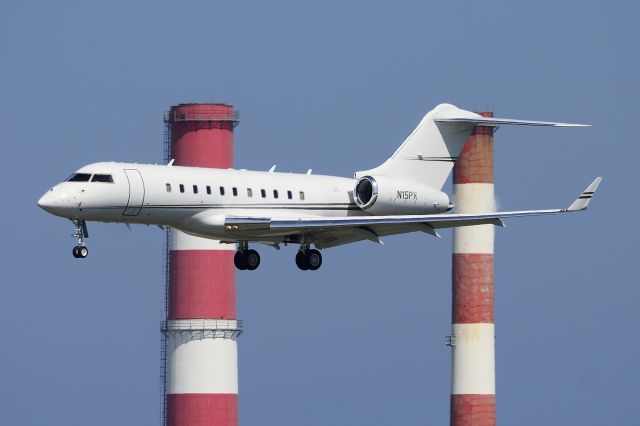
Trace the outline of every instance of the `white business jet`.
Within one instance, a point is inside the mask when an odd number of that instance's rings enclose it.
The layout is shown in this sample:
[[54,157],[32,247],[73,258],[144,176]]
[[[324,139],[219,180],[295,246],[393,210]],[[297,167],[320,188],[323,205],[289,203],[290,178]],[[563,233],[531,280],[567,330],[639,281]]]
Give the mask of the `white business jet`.
[[86,221],[118,222],[130,224],[151,224],[178,229],[188,234],[237,245],[234,263],[238,269],[255,270],[261,261],[258,252],[249,248],[249,243],[262,243],[278,248],[280,244],[300,245],[294,261],[301,270],[317,270],[323,260],[319,250],[363,240],[381,243],[380,237],[418,231],[437,236],[438,229],[484,224],[503,225],[502,218],[559,214],[585,210],[601,180],[599,176],[568,208],[558,209],[461,214],[450,212],[454,206],[442,189],[463,146],[474,126],[524,125],[566,127],[583,127],[578,124],[487,118],[448,104],[441,104],[425,115],[417,127],[388,160],[374,169],[357,172],[350,178],[306,174],[276,173],[273,167],[269,172],[172,166],[108,162],[87,165],[74,173],[65,181],[56,185],[40,198],[38,205],[49,213],[69,219],[74,223],[77,242],[72,255],[82,259],[89,253],[84,240],[88,235]]

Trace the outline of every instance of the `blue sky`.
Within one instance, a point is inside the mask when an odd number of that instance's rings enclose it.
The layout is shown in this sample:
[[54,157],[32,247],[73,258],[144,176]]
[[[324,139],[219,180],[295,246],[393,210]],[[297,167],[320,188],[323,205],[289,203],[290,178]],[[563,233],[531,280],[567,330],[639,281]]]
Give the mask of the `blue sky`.
[[[636,424],[639,347],[638,343],[637,227],[637,133],[639,85],[637,2],[543,2],[495,2],[223,2],[219,1],[157,2],[8,2],[0,15],[0,116],[4,152],[0,159],[5,244],[0,248],[4,277],[0,281],[0,407],[5,425],[154,425],[159,423],[159,328],[162,280],[162,233],[155,227],[90,224],[90,257],[82,263],[72,258],[71,225],[38,209],[35,202],[50,186],[84,164],[105,160],[156,162],[162,161],[162,113],[177,102],[229,101],[242,113],[236,133],[236,167],[266,170],[276,163],[279,171],[305,171],[346,176],[378,164],[390,155],[428,110],[442,101],[511,118],[587,122],[591,129],[502,128],[496,135],[496,194],[502,209],[564,207],[598,174],[605,179],[588,212],[565,217],[512,220],[496,232],[496,328],[498,420],[504,424]],[[443,338],[450,333],[450,232],[440,240],[419,234],[387,238],[383,248],[367,242],[325,251],[323,268],[315,273],[299,272],[292,261],[296,250],[263,250],[260,270],[238,273],[238,310],[247,330],[239,340],[240,418],[243,425],[419,425],[448,423],[450,355]]]

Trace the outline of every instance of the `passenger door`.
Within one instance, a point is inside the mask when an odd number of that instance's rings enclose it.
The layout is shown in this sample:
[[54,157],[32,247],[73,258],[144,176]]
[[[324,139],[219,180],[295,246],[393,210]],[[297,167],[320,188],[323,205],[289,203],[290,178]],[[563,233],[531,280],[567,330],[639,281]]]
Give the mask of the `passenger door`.
[[137,169],[125,169],[124,171],[128,179],[129,191],[129,196],[127,206],[122,215],[129,216],[137,216],[140,212],[144,201],[145,193],[145,189],[143,179],[140,173]]

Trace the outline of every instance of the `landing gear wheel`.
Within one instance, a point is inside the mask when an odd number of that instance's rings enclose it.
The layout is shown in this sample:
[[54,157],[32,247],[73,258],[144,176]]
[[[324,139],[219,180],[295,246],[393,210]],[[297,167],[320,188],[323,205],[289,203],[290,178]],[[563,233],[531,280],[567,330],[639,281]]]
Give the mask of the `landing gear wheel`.
[[254,270],[257,269],[260,264],[260,258],[259,254],[256,250],[250,249],[244,252],[244,262],[245,260],[246,269],[250,270]]
[[246,270],[248,267],[246,259],[243,251],[239,250],[235,252],[234,259],[234,263],[237,269],[240,270]]
[[72,252],[74,257],[77,258],[86,258],[88,255],[88,248],[85,246],[75,246]]
[[313,270],[317,270],[322,264],[322,255],[318,250],[314,249],[306,250],[306,262],[308,269]]
[[309,268],[307,261],[306,256],[304,251],[301,250],[297,252],[295,259],[296,264],[300,270],[308,270]]

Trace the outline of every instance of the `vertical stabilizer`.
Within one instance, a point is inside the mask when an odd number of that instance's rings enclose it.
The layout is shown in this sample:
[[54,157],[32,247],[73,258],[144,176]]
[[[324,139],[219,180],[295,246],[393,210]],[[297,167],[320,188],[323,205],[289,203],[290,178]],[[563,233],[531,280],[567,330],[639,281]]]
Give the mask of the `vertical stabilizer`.
[[356,173],[356,177],[367,175],[381,175],[405,178],[421,182],[439,190],[442,188],[451,171],[456,160],[475,124],[470,122],[438,123],[437,118],[459,118],[474,119],[482,116],[472,112],[463,110],[449,104],[441,104],[428,113],[424,117],[416,128],[389,159],[381,165],[373,169]]

